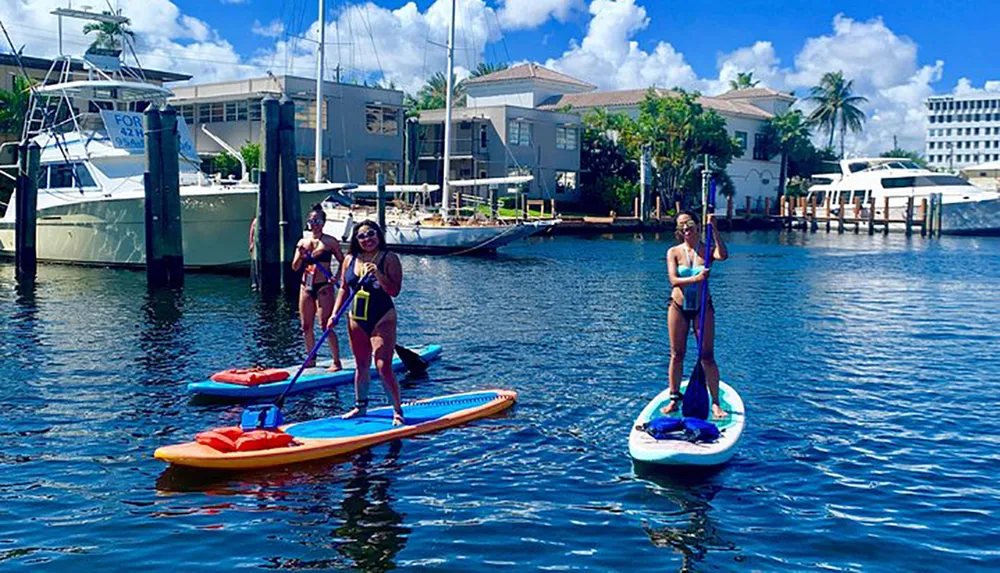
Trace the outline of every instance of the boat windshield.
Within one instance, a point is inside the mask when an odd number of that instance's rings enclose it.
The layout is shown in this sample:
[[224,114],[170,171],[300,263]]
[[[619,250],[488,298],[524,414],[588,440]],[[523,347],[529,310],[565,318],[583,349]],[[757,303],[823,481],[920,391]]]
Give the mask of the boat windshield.
[[926,169],[913,161],[891,161],[891,162],[883,163],[871,168],[873,170],[903,169],[913,170],[916,169]]
[[921,175],[919,176],[891,177],[886,177],[881,180],[883,188],[887,189],[896,188],[921,187],[950,186],[972,186],[969,182],[959,177],[951,175]]

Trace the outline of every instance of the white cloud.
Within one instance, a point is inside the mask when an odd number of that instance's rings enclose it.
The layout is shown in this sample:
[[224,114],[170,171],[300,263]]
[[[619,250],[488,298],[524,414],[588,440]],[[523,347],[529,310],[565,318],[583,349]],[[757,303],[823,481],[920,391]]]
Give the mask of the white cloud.
[[994,92],[1000,92],[1000,81],[994,80],[986,81],[983,88],[977,88],[973,86],[971,80],[965,77],[961,77],[958,81],[952,93],[963,95],[975,93]]
[[505,29],[532,29],[548,21],[550,17],[565,23],[575,11],[585,11],[585,6],[583,0],[501,0],[503,6],[498,12],[499,21]]
[[274,38],[280,37],[285,32],[285,26],[280,20],[274,19],[268,25],[263,25],[259,20],[255,20],[252,26],[251,31],[253,34],[265,37]]
[[595,84],[604,89],[618,89],[654,86],[668,87],[702,88],[705,83],[700,81],[692,68],[685,62],[683,54],[676,51],[669,43],[663,42],[657,44],[652,53],[642,50],[636,41],[632,40],[634,35],[649,26],[649,19],[644,8],[637,5],[635,0],[592,0],[589,9],[592,18],[588,26],[587,33],[582,41],[571,43],[570,48],[558,58],[548,60],[545,65]]

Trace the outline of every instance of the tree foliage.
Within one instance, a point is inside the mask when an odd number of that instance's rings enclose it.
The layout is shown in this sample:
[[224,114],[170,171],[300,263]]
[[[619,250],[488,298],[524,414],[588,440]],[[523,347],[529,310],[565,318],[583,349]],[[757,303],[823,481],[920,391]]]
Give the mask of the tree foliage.
[[638,191],[639,164],[630,158],[626,149],[621,143],[610,135],[606,128],[610,121],[607,113],[602,108],[584,115],[580,140],[581,156],[580,185],[582,206],[596,212],[603,212],[611,210],[626,212],[631,209],[632,202]]
[[760,82],[753,79],[753,71],[748,72],[738,72],[736,80],[730,80],[729,84],[731,90],[738,90],[749,89],[757,87]]
[[927,168],[928,166],[926,159],[918,152],[915,151],[902,149],[898,147],[881,153],[879,157],[888,158],[906,158],[916,163],[922,167]]
[[508,69],[510,64],[506,62],[494,62],[492,63],[482,62],[477,65],[476,69],[471,72],[470,78],[475,78],[491,74],[500,71]]
[[[122,48],[120,41],[121,38],[126,37],[133,40],[135,36],[134,32],[128,29],[130,22],[131,21],[127,20],[121,23],[105,22],[93,22],[86,24],[83,28],[84,34],[89,34],[96,31],[96,36],[90,48],[99,48],[115,50]],[[104,11],[104,15],[114,15],[112,12]]]
[[840,157],[844,156],[846,132],[849,130],[854,133],[860,132],[867,116],[859,106],[869,101],[863,96],[853,94],[853,80],[846,80],[841,71],[824,73],[818,86],[812,87],[806,100],[816,104],[816,108],[809,114],[809,122],[827,132],[829,138],[827,147],[833,147],[835,132],[839,129],[841,137],[840,146]]
[[769,159],[780,154],[780,160],[778,198],[785,194],[785,180],[789,177],[788,168],[790,156],[806,156],[812,147],[810,127],[807,121],[800,110],[789,110],[768,119],[762,130],[763,137],[766,153]]
[[240,165],[237,159],[228,153],[223,152],[213,157],[212,160],[213,171],[218,174],[223,178],[227,179],[233,177],[237,178],[241,175],[240,170]]
[[735,157],[742,156],[743,150],[739,143],[728,135],[725,119],[713,110],[707,110],[697,102],[697,95],[679,90],[673,95],[662,97],[651,89],[639,106],[639,118],[633,119],[621,114],[608,115],[604,130],[619,134],[620,140],[632,161],[640,161],[643,148],[649,149],[653,188],[670,204],[685,197],[685,184],[700,165],[705,155],[710,156],[710,168],[716,172],[723,171]]
[[0,90],[0,134],[20,136],[28,108],[30,97],[31,83],[27,79],[20,76],[14,76],[11,90]]
[[[407,98],[406,106],[418,110],[442,109],[446,107],[447,82],[444,72],[436,72],[420,89],[415,96]],[[452,97],[454,107],[465,107],[465,90],[462,82],[458,82],[453,74],[452,81]]]
[[246,142],[239,150],[240,153],[248,170],[252,171],[255,169],[259,169],[260,163],[260,154],[261,148],[259,143],[255,142]]

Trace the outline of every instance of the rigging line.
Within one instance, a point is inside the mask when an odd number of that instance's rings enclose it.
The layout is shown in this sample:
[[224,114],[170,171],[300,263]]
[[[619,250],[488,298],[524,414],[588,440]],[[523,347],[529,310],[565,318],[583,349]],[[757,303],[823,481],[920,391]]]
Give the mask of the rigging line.
[[382,78],[385,79],[385,72],[383,67],[382,67],[378,53],[376,44],[370,23],[370,16],[368,12],[369,11],[370,3],[365,5],[365,13],[359,15],[364,23],[371,41],[373,53],[375,60]]
[[[133,38],[127,34],[123,33],[121,35],[121,39],[131,52],[136,63],[136,67],[139,72],[140,78],[145,81],[146,80],[144,71],[133,46]],[[112,14],[121,15],[121,9],[116,10],[109,0],[106,0],[108,7]]]
[[506,62],[510,64],[511,59],[506,42],[505,36],[501,27],[497,13],[494,11],[492,11],[497,27],[498,34],[506,56]]

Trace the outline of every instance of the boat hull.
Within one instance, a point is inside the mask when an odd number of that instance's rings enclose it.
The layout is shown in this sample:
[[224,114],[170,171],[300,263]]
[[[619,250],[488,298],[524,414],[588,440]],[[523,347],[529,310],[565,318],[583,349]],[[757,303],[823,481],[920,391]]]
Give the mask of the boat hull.
[[[393,221],[389,220],[386,226],[386,243],[390,249],[400,252],[439,254],[472,254],[493,252],[502,247],[540,232],[554,225],[557,221],[535,221],[501,225],[463,226],[435,226]],[[324,230],[328,234],[338,237],[349,237],[351,228],[359,220],[330,217]]]
[[[79,202],[39,209],[37,217],[36,255],[40,261],[104,266],[141,267],[145,266],[145,246],[144,199],[141,195]],[[256,215],[257,192],[242,190],[233,190],[210,193],[182,194],[182,236],[185,267],[195,269],[246,269],[249,265],[249,235],[250,223]],[[15,252],[14,222],[0,222],[0,256],[13,257]],[[319,202],[329,193],[318,191],[300,193],[303,213],[312,205]]]

